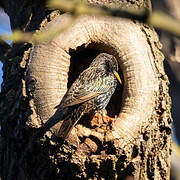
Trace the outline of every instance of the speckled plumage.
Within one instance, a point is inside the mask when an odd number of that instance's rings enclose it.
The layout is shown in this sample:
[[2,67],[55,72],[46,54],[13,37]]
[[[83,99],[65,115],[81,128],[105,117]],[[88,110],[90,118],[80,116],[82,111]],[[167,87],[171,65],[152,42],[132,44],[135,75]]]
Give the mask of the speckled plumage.
[[65,118],[62,124],[58,133],[58,136],[64,139],[67,137],[73,127],[80,119],[83,115],[92,112],[103,111],[107,105],[111,97],[115,90],[117,83],[116,75],[113,73],[118,72],[118,64],[115,58],[111,55],[105,53],[101,53],[95,58],[87,69],[82,72],[72,85],[65,95],[60,104],[58,108],[69,108],[70,110],[68,114],[64,116]]

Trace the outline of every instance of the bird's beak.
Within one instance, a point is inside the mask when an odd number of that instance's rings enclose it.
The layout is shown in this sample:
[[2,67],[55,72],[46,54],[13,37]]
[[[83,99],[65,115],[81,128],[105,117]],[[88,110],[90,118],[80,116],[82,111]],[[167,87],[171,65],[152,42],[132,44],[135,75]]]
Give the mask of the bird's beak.
[[119,75],[115,70],[114,72],[113,72],[120,84],[122,84],[122,82]]

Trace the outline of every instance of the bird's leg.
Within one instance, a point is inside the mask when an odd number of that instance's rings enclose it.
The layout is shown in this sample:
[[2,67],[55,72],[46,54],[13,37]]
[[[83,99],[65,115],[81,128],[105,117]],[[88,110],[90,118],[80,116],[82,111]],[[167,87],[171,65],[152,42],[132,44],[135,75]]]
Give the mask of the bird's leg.
[[113,119],[112,117],[110,122],[112,127],[113,128],[115,120],[116,120],[118,116],[116,114],[114,118]]
[[102,120],[101,118],[102,122],[103,123],[108,123],[111,127],[112,128],[113,128],[115,120],[116,120],[118,116],[116,114],[114,118],[112,117],[107,116],[107,112],[105,108],[104,110],[99,111],[101,115]]
[[97,111],[96,111],[95,115],[92,120],[91,123],[92,127],[93,126],[101,127],[104,123],[105,125],[106,119],[107,118],[105,118],[107,113],[106,110],[99,110]]
[[106,122],[105,117],[107,116],[107,112],[106,109],[103,109],[98,112],[101,114],[101,118],[102,122],[100,123]]

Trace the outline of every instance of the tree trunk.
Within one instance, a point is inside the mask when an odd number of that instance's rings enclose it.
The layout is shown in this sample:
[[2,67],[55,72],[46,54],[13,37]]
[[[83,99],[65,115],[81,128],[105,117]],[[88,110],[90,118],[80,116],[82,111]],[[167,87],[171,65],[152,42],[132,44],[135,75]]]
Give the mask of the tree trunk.
[[[171,144],[171,129],[170,100],[168,92],[168,79],[164,71],[163,64],[164,57],[160,51],[161,45],[153,28],[134,20],[128,19],[85,15],[77,18],[70,27],[52,39],[41,43],[15,43],[6,53],[6,60],[4,60],[3,69],[4,73],[0,105],[1,109],[0,113],[2,130],[1,131],[1,179],[7,179],[111,179],[169,179]],[[59,111],[55,108],[60,102],[66,91],[78,75],[93,59],[99,52],[106,52],[115,56],[119,63],[123,80],[123,87],[118,87],[107,108],[107,117],[101,120],[97,113],[92,117],[84,117],[73,129],[66,141],[61,142],[55,134],[62,122],[59,118]],[[40,2],[12,0],[2,1],[1,5],[9,15],[12,28],[27,31],[47,32],[60,27],[64,27],[72,21],[71,14],[63,14],[59,11],[51,11],[45,8],[44,4]],[[109,7],[133,7],[137,9],[143,7],[150,8],[149,1],[96,1],[92,0],[88,3],[97,5],[102,4]],[[53,125],[52,121],[59,122],[49,130],[40,138],[35,135],[40,126],[50,123],[49,128]]]

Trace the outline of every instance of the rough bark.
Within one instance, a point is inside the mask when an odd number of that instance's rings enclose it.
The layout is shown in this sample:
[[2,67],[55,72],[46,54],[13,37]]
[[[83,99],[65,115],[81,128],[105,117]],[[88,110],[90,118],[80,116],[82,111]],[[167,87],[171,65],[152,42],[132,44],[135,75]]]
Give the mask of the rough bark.
[[[160,40],[163,46],[162,50],[165,56],[165,69],[170,81],[169,92],[172,102],[172,107],[171,109],[173,121],[174,125],[173,134],[175,138],[173,139],[175,142],[174,141],[172,147],[171,164],[171,173],[170,179],[174,180],[178,180],[180,177],[180,151],[177,144],[180,142],[180,121],[179,123],[180,115],[179,109],[180,103],[180,40],[177,38],[169,34],[164,32],[160,32]],[[178,0],[165,0],[160,2],[156,1],[152,2],[154,8],[162,10],[169,14],[174,18],[180,20],[180,10],[179,12],[180,1]]]
[[[169,179],[171,140],[170,136],[171,130],[170,99],[168,93],[168,80],[163,68],[163,56],[160,51],[161,45],[153,28],[135,21],[126,19],[105,17],[84,16],[78,18],[71,27],[50,41],[32,45],[31,43],[14,44],[7,54],[8,61],[4,62],[4,79],[1,96],[1,120],[2,125],[1,140],[1,179],[8,179],[104,179],[121,179],[131,177],[135,179]],[[124,82],[123,88],[118,87],[107,109],[109,116],[114,117],[114,123],[110,123],[112,119],[107,116],[102,122],[97,114],[92,118],[86,117],[75,127],[67,141],[61,142],[54,134],[61,123],[56,124],[42,139],[32,138],[36,129],[53,117],[58,120],[58,111],[54,107],[58,105],[67,89],[81,71],[86,67],[96,54],[104,51],[114,55],[119,62]],[[37,2],[24,2],[16,15],[13,13],[15,0],[2,3],[11,20],[12,27],[28,31],[38,30],[47,31],[53,27],[64,26],[72,17],[66,14],[60,15],[60,11],[48,11],[43,5]],[[126,7],[131,6],[137,8],[149,5],[148,1],[101,1],[97,1],[107,6]],[[94,4],[96,0],[88,2]],[[24,17],[20,16],[23,11]]]

